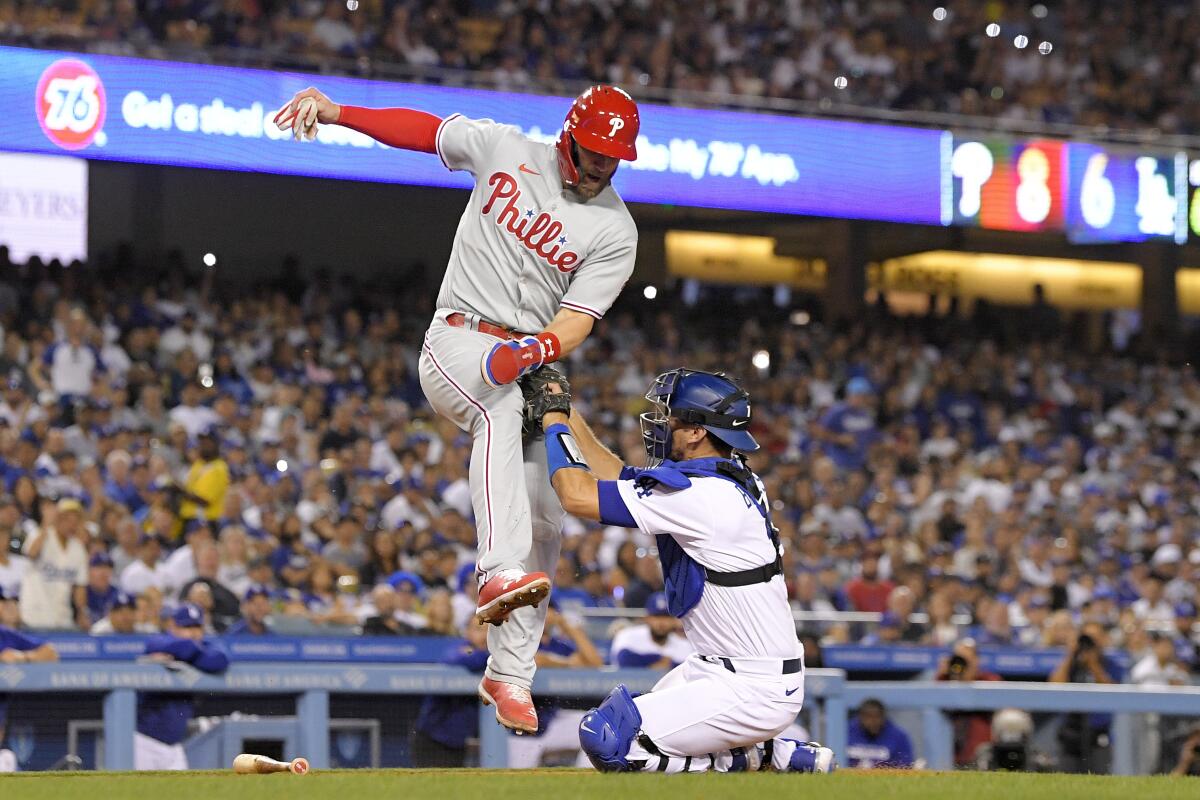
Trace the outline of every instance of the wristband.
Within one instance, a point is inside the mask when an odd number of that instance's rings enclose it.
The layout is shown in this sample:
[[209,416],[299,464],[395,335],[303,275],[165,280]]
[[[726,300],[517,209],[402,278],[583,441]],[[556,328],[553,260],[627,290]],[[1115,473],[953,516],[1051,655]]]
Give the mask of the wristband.
[[555,423],[545,430],[545,443],[547,454],[548,473],[551,479],[559,469],[570,468],[588,470],[588,466],[581,453],[568,426],[563,423]]
[[535,336],[541,345],[542,355],[542,364],[548,364],[557,361],[562,355],[561,345],[558,337],[554,333],[547,331],[543,331]]

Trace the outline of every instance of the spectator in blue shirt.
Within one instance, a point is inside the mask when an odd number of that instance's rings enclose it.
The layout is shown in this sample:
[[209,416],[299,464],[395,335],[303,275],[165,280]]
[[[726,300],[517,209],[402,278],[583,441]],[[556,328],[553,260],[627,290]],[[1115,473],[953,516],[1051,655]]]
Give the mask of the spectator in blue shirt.
[[89,559],[88,580],[85,592],[88,629],[107,614],[118,593],[118,589],[112,584],[113,561],[107,552],[100,551],[93,554]]
[[[190,694],[144,693],[138,697],[137,726],[134,745],[134,765],[136,770],[187,770],[187,758],[181,742],[186,738],[188,725],[194,714],[194,697]],[[209,674],[223,673],[229,667],[229,657],[220,645],[204,638],[204,614],[200,608],[192,604],[184,604],[175,610],[167,620],[167,632],[150,638],[146,643],[146,659],[167,666],[181,661]]]
[[[40,639],[4,626],[0,624],[0,665],[58,661],[58,654],[54,646]],[[12,772],[18,767],[15,755],[9,750],[3,749],[8,709],[8,696],[0,693],[0,772]],[[6,601],[6,595],[0,589],[0,602]]]
[[878,435],[874,413],[870,406],[873,387],[866,378],[856,377],[847,382],[845,390],[845,400],[832,406],[820,420],[818,431],[823,444],[823,451],[838,467],[848,470],[856,470],[864,468],[867,451]]
[[126,450],[112,450],[104,459],[107,478],[104,487],[104,492],[107,498],[128,508],[130,512],[136,512],[146,504],[133,477],[133,457]]
[[848,729],[846,755],[851,768],[911,768],[914,762],[913,751],[910,737],[903,729],[887,718],[885,707],[879,700],[872,698],[864,701],[860,706],[856,716],[850,723]]
[[578,585],[576,564],[572,558],[565,556],[559,558],[554,583],[553,596],[556,603],[559,607],[570,610],[594,607],[594,601],[590,593]]
[[245,592],[241,609],[243,618],[226,629],[224,636],[258,636],[272,634],[266,623],[267,618],[271,612],[270,590],[262,584],[252,584]]
[[611,593],[606,586],[603,572],[599,566],[594,564],[589,564],[581,567],[579,572],[580,576],[580,588],[587,594],[587,606],[598,608],[608,608],[616,605]]
[[[478,736],[479,706],[476,697],[432,695],[425,698],[418,713],[410,743],[410,758],[414,767],[428,768],[461,767],[465,765],[467,740]],[[487,626],[478,624],[473,618],[465,624],[465,641],[456,644],[443,656],[442,663],[465,668],[472,673],[482,675],[488,661],[487,638]]]
[[983,405],[978,395],[972,388],[970,378],[965,372],[959,372],[954,378],[952,386],[944,388],[937,396],[937,410],[953,421],[956,430],[966,428],[976,435],[983,435],[984,420]]

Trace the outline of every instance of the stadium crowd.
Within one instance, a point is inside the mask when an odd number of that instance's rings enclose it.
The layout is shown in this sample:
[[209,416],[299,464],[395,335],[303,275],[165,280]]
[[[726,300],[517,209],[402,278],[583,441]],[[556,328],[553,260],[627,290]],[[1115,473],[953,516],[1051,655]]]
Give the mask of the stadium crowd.
[[[469,438],[428,410],[415,375],[418,341],[432,310],[430,285],[406,275],[403,291],[328,277],[223,298],[211,286],[214,269],[193,280],[178,262],[156,279],[120,260],[104,265],[11,264],[0,247],[0,381],[0,626],[150,633],[185,599],[202,607],[212,632],[249,636],[282,630],[457,635],[473,613],[475,535],[467,481]],[[1140,363],[1111,349],[1092,355],[1064,346],[1068,335],[1053,310],[1033,308],[1013,325],[981,312],[972,319],[897,319],[879,305],[858,327],[836,331],[812,323],[797,325],[750,290],[709,289],[690,307],[682,298],[645,301],[631,290],[568,364],[577,400],[600,436],[632,465],[645,462],[636,417],[652,377],[678,364],[738,373],[754,398],[753,434],[765,447],[751,459],[773,499],[794,607],[814,618],[839,610],[880,613],[881,624],[812,623],[807,630],[821,641],[950,645],[969,634],[980,645],[1071,647],[1081,626],[1099,643],[1149,657],[1156,637],[1173,643],[1174,680],[1196,665],[1196,580],[1200,565],[1200,386],[1191,367]],[[568,521],[553,597],[566,615],[585,607],[641,607],[663,585],[652,541],[640,533]]]
[[243,63],[329,70],[334,59],[354,59],[355,71],[370,73],[375,64],[483,72],[502,88],[564,91],[564,84],[605,81],[627,86],[836,102],[876,108],[952,112],[1011,119],[1200,134],[1200,104],[1194,103],[1199,67],[1200,18],[1190,0],[1163,0],[1150,6],[1137,0],[1065,0],[1059,4],[1014,0],[986,2],[751,0],[698,3],[673,0],[213,0],[0,0],[0,42],[125,54],[186,53],[189,58],[209,59],[217,47]]

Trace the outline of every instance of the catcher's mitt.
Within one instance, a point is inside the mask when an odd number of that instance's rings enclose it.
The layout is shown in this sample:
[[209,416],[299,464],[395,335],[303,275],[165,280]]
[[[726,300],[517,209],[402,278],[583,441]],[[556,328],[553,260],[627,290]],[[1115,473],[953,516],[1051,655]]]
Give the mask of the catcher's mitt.
[[[569,414],[571,401],[570,386],[564,374],[552,366],[544,366],[518,380],[525,400],[522,431],[524,441],[531,441],[541,438],[543,434],[543,417],[547,413],[556,411]],[[547,387],[551,383],[558,384],[562,393],[551,393]]]

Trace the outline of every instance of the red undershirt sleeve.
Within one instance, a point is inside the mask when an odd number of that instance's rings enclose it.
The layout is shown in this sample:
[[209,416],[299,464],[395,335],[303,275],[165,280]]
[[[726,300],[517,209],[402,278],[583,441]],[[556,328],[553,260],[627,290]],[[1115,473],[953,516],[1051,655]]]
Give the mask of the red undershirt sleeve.
[[403,108],[389,108],[377,109],[343,105],[337,124],[359,131],[388,146],[404,149],[430,153],[436,153],[436,133],[442,120],[435,115],[421,111]]

